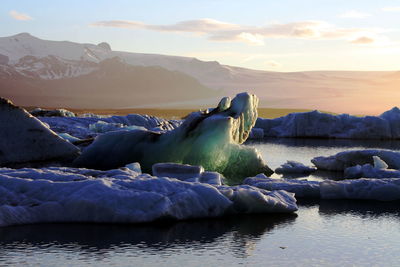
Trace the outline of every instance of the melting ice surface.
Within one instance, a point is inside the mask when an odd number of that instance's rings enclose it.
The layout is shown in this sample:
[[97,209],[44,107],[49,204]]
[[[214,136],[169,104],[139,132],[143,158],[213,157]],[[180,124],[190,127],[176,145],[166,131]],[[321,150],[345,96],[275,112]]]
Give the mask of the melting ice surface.
[[99,169],[108,169],[120,167],[132,162],[139,162],[145,172],[150,172],[153,164],[161,162],[172,162],[203,166],[205,170],[218,172],[229,178],[241,181],[244,177],[262,173],[271,174],[272,172],[264,162],[259,154],[255,149],[241,145],[248,137],[251,129],[254,125],[257,118],[258,97],[246,93],[241,93],[231,100],[230,98],[223,98],[217,107],[206,112],[195,112],[189,115],[180,126],[173,130],[163,133],[145,130],[119,131],[106,133],[97,137],[93,144],[89,146],[75,162],[75,166]]
[[195,218],[216,217],[228,214],[245,213],[289,213],[297,210],[296,200],[292,194],[284,191],[277,191],[271,192],[246,185],[230,187],[226,186],[213,186],[201,183],[190,183],[164,177],[154,177],[147,174],[140,174],[127,168],[103,171],[62,167],[53,167],[38,169],[27,168],[21,169],[14,169],[0,168],[0,226],[23,224],[53,222],[131,223],[150,222],[162,219],[173,219],[178,220]]

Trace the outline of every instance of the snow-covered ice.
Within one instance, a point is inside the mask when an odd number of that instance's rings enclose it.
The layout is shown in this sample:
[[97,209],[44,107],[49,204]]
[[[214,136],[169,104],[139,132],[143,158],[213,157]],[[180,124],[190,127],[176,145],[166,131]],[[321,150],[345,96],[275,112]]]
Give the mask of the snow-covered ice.
[[264,136],[269,137],[304,137],[327,138],[369,139],[400,139],[400,109],[396,107],[385,112],[379,116],[372,116],[358,117],[347,114],[333,115],[317,111],[298,113],[292,113],[286,116],[274,119],[267,119],[259,118],[256,123],[255,127],[264,129]]
[[279,179],[269,178],[264,175],[258,175],[255,177],[250,177],[245,179],[243,183],[259,188],[267,190],[283,190],[294,193],[296,197],[305,198],[320,198],[320,181],[312,181],[293,179]]
[[377,156],[387,164],[389,168],[394,169],[400,169],[400,152],[393,151],[389,150],[376,150],[371,149],[367,150],[352,150],[340,152],[334,155],[326,157],[314,157],[311,161],[317,168],[317,169],[333,171],[344,171],[346,168],[358,165],[370,164],[373,165],[374,163],[374,156]]
[[229,178],[240,179],[263,172],[269,174],[273,173],[265,164],[257,150],[241,145],[247,138],[256,120],[258,100],[256,96],[245,93],[240,93],[231,102],[224,98],[217,107],[208,112],[192,112],[179,127],[163,133],[145,130],[119,131],[111,132],[98,136],[95,140],[82,154],[75,162],[75,166],[92,168],[109,169],[119,167],[132,162],[140,162],[144,172],[150,172],[153,164],[161,162],[172,162],[203,166],[205,170],[218,172]]
[[23,109],[12,104],[12,102],[0,97],[0,166],[17,166],[20,164],[45,162],[55,160],[61,161],[66,160],[72,161],[79,153],[79,149],[62,138],[52,131],[43,123]]
[[244,183],[255,187],[270,190],[283,190],[294,193],[296,197],[303,198],[339,199],[357,199],[370,200],[389,201],[400,200],[400,178],[391,178],[375,179],[371,178],[353,179],[337,181],[330,180],[318,181],[314,181],[291,179],[276,179],[268,178],[262,175],[257,175],[259,176],[246,178]]
[[316,169],[315,167],[305,166],[305,165],[301,163],[296,161],[288,160],[287,162],[283,164],[275,170],[276,173],[281,174],[305,174],[310,173],[315,171]]
[[210,184],[215,185],[222,185],[223,181],[222,175],[216,172],[206,172],[202,166],[195,166],[186,164],[170,163],[157,163],[152,166],[152,172],[153,176],[175,178],[183,181],[194,182],[198,182]]
[[388,178],[386,179],[360,179],[354,180],[332,181],[327,180],[321,183],[320,187],[322,199],[361,199],[374,200],[387,201],[400,200],[400,178]]
[[153,116],[134,114],[130,114],[125,116],[102,116],[94,115],[82,117],[37,117],[43,122],[49,125],[52,130],[58,133],[67,133],[72,136],[83,139],[90,137],[96,136],[100,133],[104,133],[110,131],[121,130],[144,129],[160,132],[166,131],[174,129],[180,125],[181,121],[167,120]]
[[107,171],[59,167],[35,169],[30,168],[18,169],[0,168],[0,226],[20,224],[55,222],[90,222],[113,223],[131,223],[148,222],[161,219],[183,219],[221,216],[234,213],[274,212],[281,213],[290,213],[297,210],[296,201],[293,194],[282,191],[271,192],[246,185],[233,187],[221,186],[215,186],[199,183],[191,183],[163,177],[156,177],[145,174],[140,174],[126,167]]

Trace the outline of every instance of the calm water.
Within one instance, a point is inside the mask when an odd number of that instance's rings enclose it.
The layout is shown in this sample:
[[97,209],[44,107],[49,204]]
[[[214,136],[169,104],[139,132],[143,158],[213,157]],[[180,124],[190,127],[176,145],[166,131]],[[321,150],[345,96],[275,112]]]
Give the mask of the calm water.
[[[145,225],[103,225],[81,224],[61,224],[18,226],[0,228],[0,266],[7,266],[191,266],[356,266],[400,266],[400,202],[385,203],[370,201],[322,201],[320,202],[300,202],[297,215],[283,216],[270,215],[244,216],[219,219]],[[247,145],[255,146],[261,151],[271,168],[276,168],[288,159],[295,160],[308,164],[311,158],[321,155],[328,155],[351,148],[387,148],[400,150],[400,142],[330,142],[322,140],[268,140],[264,142],[252,142]],[[325,179],[326,177],[317,174],[313,179]]]

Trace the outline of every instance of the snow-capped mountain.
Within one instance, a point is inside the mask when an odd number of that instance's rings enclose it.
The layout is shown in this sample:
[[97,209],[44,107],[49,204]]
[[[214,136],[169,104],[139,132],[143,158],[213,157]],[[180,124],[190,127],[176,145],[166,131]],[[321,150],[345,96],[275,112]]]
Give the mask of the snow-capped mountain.
[[[109,43],[85,44],[66,41],[56,41],[42,40],[25,32],[14,36],[0,37],[0,96],[12,98],[17,104],[25,98],[25,104],[35,98],[35,105],[45,106],[82,107],[94,106],[89,97],[87,103],[79,99],[79,95],[90,95],[109,108],[144,107],[198,107],[216,102],[221,95],[232,95],[244,91],[255,93],[260,99],[260,107],[298,108],[319,109],[337,112],[368,113],[379,113],[398,104],[400,97],[400,87],[399,72],[390,72],[370,71],[366,72],[348,71],[270,72],[223,65],[215,61],[202,61],[195,58],[186,57],[113,51]],[[118,67],[104,70],[111,63],[101,64],[109,59]],[[135,99],[128,103],[123,96],[137,94]],[[146,73],[144,77],[137,76],[141,71]],[[149,84],[159,87],[149,89]],[[137,80],[122,76],[129,75]],[[113,80],[114,84],[107,83],[108,80]],[[72,90],[77,96],[71,96]],[[163,73],[161,78],[156,75]],[[107,90],[103,84],[108,84]],[[55,97],[63,94],[62,98]]]

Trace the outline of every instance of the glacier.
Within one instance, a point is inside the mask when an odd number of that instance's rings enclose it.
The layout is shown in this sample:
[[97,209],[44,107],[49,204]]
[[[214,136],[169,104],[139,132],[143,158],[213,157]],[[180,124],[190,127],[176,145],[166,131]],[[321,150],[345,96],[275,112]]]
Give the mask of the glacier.
[[294,113],[275,119],[267,119],[259,118],[255,124],[255,128],[263,129],[265,137],[310,138],[333,138],[356,139],[400,139],[400,109],[395,107],[377,116],[368,116],[360,117],[347,114],[334,115],[315,111],[298,113]]
[[247,93],[241,93],[231,100],[230,98],[223,98],[217,107],[203,112],[193,112],[175,129],[163,132],[158,132],[147,130],[125,130],[109,132],[98,136],[92,144],[86,148],[83,152],[74,162],[74,166],[98,169],[110,169],[120,167],[131,162],[140,162],[144,172],[150,172],[153,163],[172,162],[203,166],[205,170],[219,172],[232,181],[240,181],[245,177],[261,173],[272,174],[273,172],[264,162],[257,150],[240,145],[248,138],[251,129],[254,125],[257,118],[258,97]]
[[18,169],[0,168],[0,226],[5,226],[21,224],[65,222],[127,223],[142,223],[165,219],[181,220],[193,218],[218,217],[229,214],[246,213],[291,213],[297,210],[296,200],[292,194],[284,191],[268,191],[247,185],[237,186],[214,186],[197,182],[191,183],[165,177],[156,177],[141,173],[126,167],[105,171],[63,167],[50,167],[40,169],[28,168]]
[[400,200],[400,178],[377,178],[379,179],[370,178],[352,179],[337,181],[330,180],[318,181],[314,181],[291,179],[277,179],[269,178],[263,175],[257,175],[259,176],[246,178],[243,183],[255,187],[267,190],[283,190],[294,193],[296,197],[300,198],[323,199],[340,199],[363,200],[393,201]]

